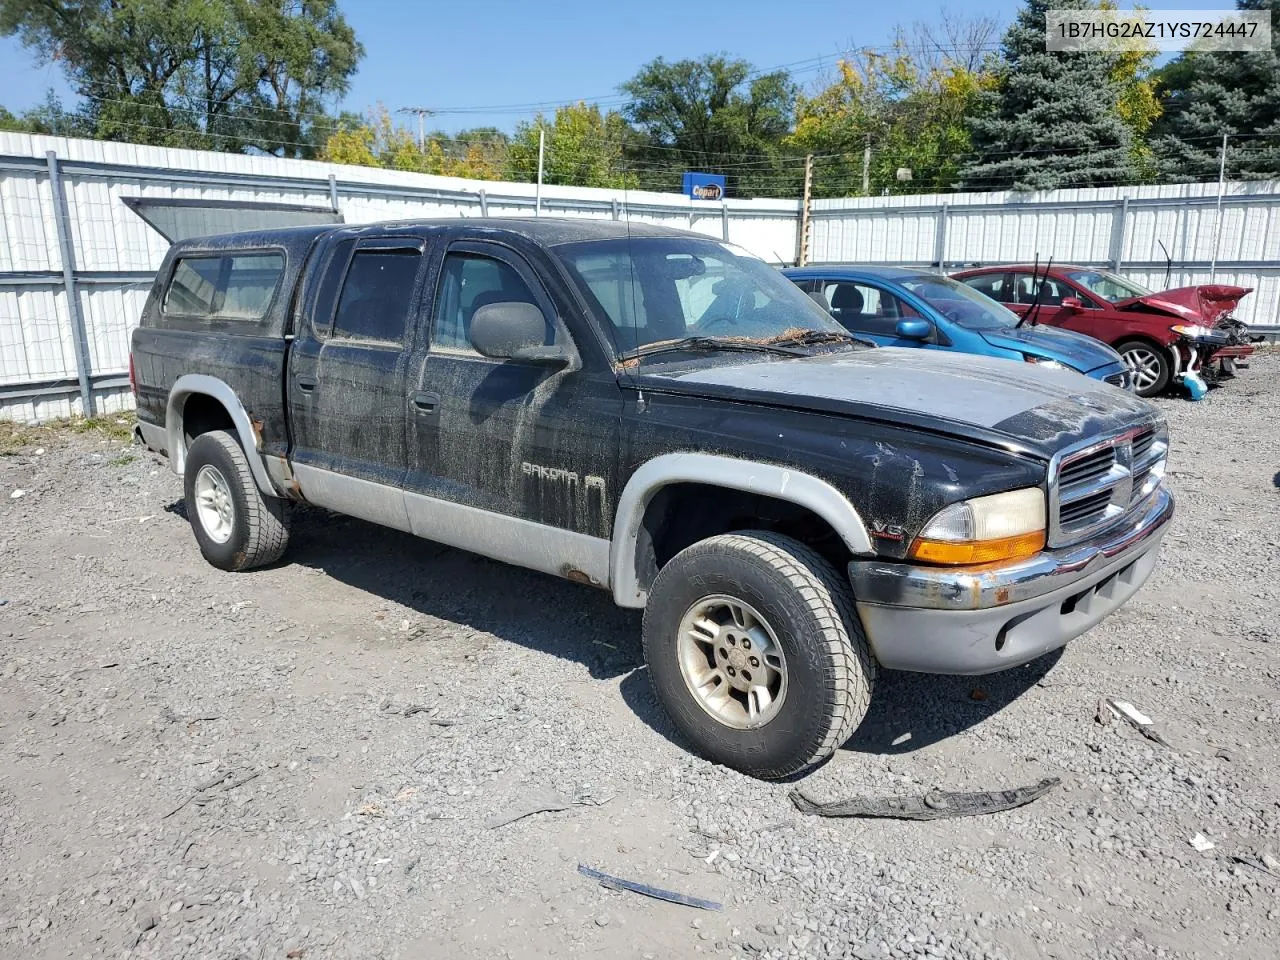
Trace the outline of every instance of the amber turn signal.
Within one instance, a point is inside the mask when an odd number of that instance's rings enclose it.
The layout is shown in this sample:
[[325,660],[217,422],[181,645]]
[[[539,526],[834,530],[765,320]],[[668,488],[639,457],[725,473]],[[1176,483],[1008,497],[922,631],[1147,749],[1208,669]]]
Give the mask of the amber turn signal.
[[913,543],[909,552],[911,558],[924,562],[949,565],[971,565],[1018,559],[1036,554],[1044,548],[1046,542],[1044,530],[991,540],[961,542],[934,540],[918,537]]

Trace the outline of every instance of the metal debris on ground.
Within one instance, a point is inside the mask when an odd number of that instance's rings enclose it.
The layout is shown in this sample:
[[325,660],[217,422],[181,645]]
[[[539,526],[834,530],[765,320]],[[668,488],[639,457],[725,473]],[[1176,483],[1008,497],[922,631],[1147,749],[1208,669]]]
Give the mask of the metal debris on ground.
[[486,825],[489,829],[494,829],[538,813],[563,811],[571,806],[602,806],[613,800],[612,796],[598,798],[589,792],[584,791],[577,794],[570,800],[555,791],[539,789],[527,794],[521,803],[488,821]]
[[790,796],[797,809],[804,813],[827,817],[886,818],[922,821],[989,814],[1016,808],[1035,801],[1059,785],[1060,778],[1045,778],[1037,784],[1004,791],[972,792],[954,792],[931,790],[922,797],[873,797],[823,803],[815,801],[798,790],[791,792]]
[[623,879],[599,871],[579,863],[578,872],[584,876],[597,881],[603,885],[612,889],[628,891],[669,902],[705,910],[716,911],[723,911],[723,905],[717,902],[694,897],[667,890],[642,883]]
[[1198,833],[1189,840],[1190,845],[1197,851],[1202,853],[1214,849],[1216,845],[1202,834]]
[[1273,876],[1280,877],[1280,860],[1269,852],[1265,850],[1258,855],[1238,854],[1227,857],[1230,861],[1268,874]]
[[1109,711],[1112,715],[1124,719],[1147,739],[1166,747],[1172,749],[1170,745],[1154,727],[1154,721],[1127,701],[1109,698],[1099,705],[1099,720],[1104,723],[1108,722],[1103,718],[1105,712]]
[[485,825],[490,829],[495,829],[532,815],[540,813],[561,811],[569,808],[572,804],[571,800],[552,790],[532,790],[517,805],[489,820]]

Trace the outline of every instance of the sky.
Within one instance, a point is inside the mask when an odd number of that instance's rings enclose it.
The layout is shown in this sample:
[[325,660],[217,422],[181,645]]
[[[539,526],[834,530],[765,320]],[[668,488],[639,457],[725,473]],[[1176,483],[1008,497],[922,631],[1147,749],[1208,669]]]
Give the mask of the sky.
[[[361,112],[380,101],[390,109],[422,106],[440,110],[428,126],[449,131],[488,124],[507,130],[535,113],[535,105],[607,98],[605,104],[618,104],[617,87],[656,55],[671,60],[724,51],[760,68],[789,67],[802,87],[812,85],[846,48],[887,45],[895,25],[936,18],[944,5],[953,11],[991,14],[1008,23],[1019,8],[1018,0],[986,0],[979,4],[933,0],[901,0],[891,3],[856,0],[698,0],[643,0],[633,3],[588,0],[449,2],[434,0],[341,0],[340,5],[367,51],[341,107]],[[0,39],[0,104],[17,113],[39,103],[51,87],[69,103],[74,101],[57,65],[42,65],[12,37]],[[1164,9],[1230,8],[1230,0],[1148,0],[1148,6]]]

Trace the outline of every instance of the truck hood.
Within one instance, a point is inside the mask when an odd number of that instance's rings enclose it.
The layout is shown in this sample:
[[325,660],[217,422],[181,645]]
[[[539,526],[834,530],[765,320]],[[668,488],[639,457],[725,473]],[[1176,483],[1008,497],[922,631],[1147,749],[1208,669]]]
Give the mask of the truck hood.
[[1131,394],[1070,370],[1046,370],[1013,361],[969,355],[899,348],[884,348],[795,359],[755,360],[693,369],[653,370],[627,380],[642,391],[694,396],[798,409],[890,423],[967,439],[1020,454],[1045,458],[1081,439],[1159,419],[1153,407]]
[[1251,292],[1253,288],[1216,284],[1207,284],[1172,289],[1144,296],[1118,301],[1113,305],[1116,309],[1125,310],[1143,306],[1166,312],[1181,319],[1191,320],[1212,327],[1219,319],[1233,310],[1244,296]]
[[1062,328],[1025,324],[1021,327],[981,331],[982,338],[996,348],[1016,351],[1047,359],[1056,360],[1084,373],[1120,362],[1120,356],[1109,347],[1094,338]]

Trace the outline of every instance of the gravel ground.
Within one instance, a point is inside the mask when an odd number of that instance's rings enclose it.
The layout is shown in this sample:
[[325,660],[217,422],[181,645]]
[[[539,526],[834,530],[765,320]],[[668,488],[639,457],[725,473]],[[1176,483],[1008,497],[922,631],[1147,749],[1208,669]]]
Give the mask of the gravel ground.
[[[179,958],[668,957],[1264,957],[1280,938],[1280,578],[1280,356],[1270,354],[1202,403],[1162,400],[1173,430],[1171,480],[1180,508],[1155,576],[1129,605],[1062,653],[1005,674],[973,679],[883,674],[871,716],[839,754],[802,784],[820,798],[1012,787],[1061,776],[1062,788],[1020,811],[921,824],[804,818],[787,801],[788,785],[756,782],[688,755],[659,711],[639,663],[639,619],[594,591],[318,511],[300,516],[287,564],[248,574],[223,574],[202,562],[182,510],[180,482],[156,459],[101,431],[47,430],[8,439],[0,470],[0,957],[122,956]],[[725,903],[720,914],[608,890],[576,873],[577,863]],[[1169,748],[1094,716],[1100,696],[1124,696],[1156,720]],[[497,827],[488,822],[551,788],[576,804]],[[1201,853],[1189,841],[1199,833],[1216,846]]]

